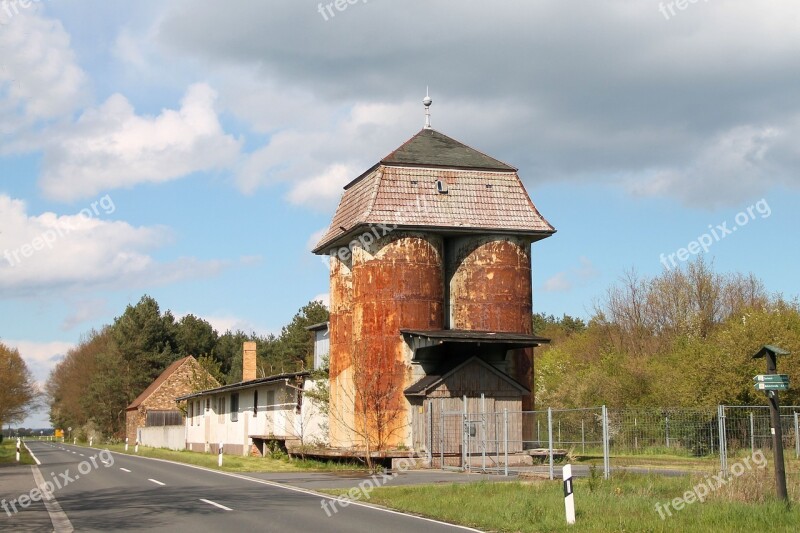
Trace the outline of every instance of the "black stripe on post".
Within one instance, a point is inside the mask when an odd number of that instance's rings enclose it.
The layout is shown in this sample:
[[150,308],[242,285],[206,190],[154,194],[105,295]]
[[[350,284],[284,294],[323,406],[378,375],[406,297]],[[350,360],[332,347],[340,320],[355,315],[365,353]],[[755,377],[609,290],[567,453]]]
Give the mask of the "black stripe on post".
[[565,479],[563,483],[564,495],[565,499],[567,497],[573,493],[573,488],[572,477]]

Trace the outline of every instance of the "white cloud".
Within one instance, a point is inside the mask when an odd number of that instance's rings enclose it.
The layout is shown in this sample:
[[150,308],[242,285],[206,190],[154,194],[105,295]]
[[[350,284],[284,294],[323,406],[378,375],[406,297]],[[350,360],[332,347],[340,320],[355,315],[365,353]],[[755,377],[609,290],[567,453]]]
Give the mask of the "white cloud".
[[588,283],[599,276],[599,273],[588,258],[583,256],[579,258],[579,266],[571,268],[568,270],[560,272],[549,278],[543,284],[541,289],[545,292],[567,292],[571,290],[576,286],[584,285]]
[[2,339],[2,342],[8,346],[18,349],[21,356],[28,366],[37,382],[43,386],[47,379],[50,372],[74,345],[68,342],[55,341],[49,342],[41,342],[25,340]]
[[563,292],[571,290],[573,285],[569,280],[565,272],[560,272],[555,275],[547,279],[542,286],[542,290],[545,292]]
[[748,200],[762,193],[765,185],[779,183],[786,179],[771,156],[772,151],[786,145],[787,139],[796,139],[798,134],[791,134],[778,128],[743,126],[723,132],[704,145],[690,163],[684,168],[670,167],[654,172],[648,176],[627,180],[627,187],[634,194],[645,196],[675,196],[688,205],[717,207]]
[[149,286],[187,279],[215,275],[229,264],[223,261],[202,261],[192,258],[182,258],[166,263],[160,263],[151,258],[150,251],[171,242],[172,234],[168,229],[160,226],[136,227],[124,222],[105,219],[110,213],[99,208],[95,213],[90,206],[81,213],[73,215],[58,215],[52,212],[46,212],[39,215],[28,215],[25,203],[0,194],[0,289],[4,294],[13,296],[50,295],[60,290],[105,286],[114,287]]
[[60,22],[40,15],[37,10],[29,9],[9,17],[2,8],[0,10],[0,64],[0,153],[34,149],[39,145],[41,137],[32,129],[36,125],[70,117],[88,98],[86,74],[80,67],[70,46],[70,38]]
[[316,296],[311,300],[320,302],[326,306],[326,307],[330,308],[330,293],[324,293]]
[[[247,334],[254,332],[260,335],[268,335],[271,333],[266,329],[256,324],[251,320],[224,313],[205,315],[199,315],[196,313],[191,313],[209,323],[217,332],[221,335],[229,331],[234,332],[241,331]],[[179,320],[190,313],[180,313],[175,316]]]
[[164,109],[157,117],[139,116],[125,97],[119,94],[114,95],[98,108],[85,111],[74,126],[60,131],[46,147],[42,176],[39,183],[46,195],[59,200],[72,200],[93,195],[108,189],[127,188],[146,182],[158,183],[180,178],[197,171],[219,169],[233,164],[239,153],[240,142],[224,132],[213,107],[216,94],[208,85],[200,83],[189,87],[178,110]]
[[112,316],[107,300],[100,298],[91,298],[87,299],[70,300],[68,306],[69,310],[69,314],[63,321],[61,326],[62,330],[67,331],[72,329],[84,323],[97,318]]
[[292,203],[298,205],[305,205],[322,209],[328,208],[333,203],[339,200],[342,194],[344,186],[358,175],[357,171],[352,167],[340,164],[334,164],[325,169],[322,173],[295,184],[289,192],[287,196]]

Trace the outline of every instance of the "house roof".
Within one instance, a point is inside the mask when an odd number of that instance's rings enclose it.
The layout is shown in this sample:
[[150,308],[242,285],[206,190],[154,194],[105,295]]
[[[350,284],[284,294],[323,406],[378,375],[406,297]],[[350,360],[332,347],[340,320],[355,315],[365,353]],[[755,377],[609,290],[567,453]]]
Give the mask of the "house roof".
[[194,360],[194,356],[187,356],[172,363],[138,396],[134,400],[125,410],[131,410],[136,409],[160,387],[175,372],[186,362],[191,359]]
[[510,171],[516,171],[517,169],[468,146],[431,128],[424,128],[401,146],[384,158],[380,162],[387,165],[416,165],[428,167],[442,167]]
[[330,247],[345,245],[365,226],[389,225],[393,228],[435,230],[445,233],[494,233],[527,235],[537,240],[555,233],[555,229],[539,212],[532,202],[515,169],[432,130],[424,130],[347,186],[329,228],[314,249],[315,254],[326,254]]
[[533,347],[549,343],[550,339],[533,335],[518,333],[494,332],[463,330],[417,330],[401,329],[401,334],[419,337],[423,338],[427,340],[445,342],[464,342],[494,344],[503,344],[520,348],[525,347]]
[[404,394],[407,396],[427,396],[430,391],[438,387],[441,383],[467,366],[471,364],[478,364],[484,368],[486,372],[492,373],[515,388],[522,394],[529,394],[531,391],[519,383],[507,374],[499,370],[477,357],[471,357],[465,361],[452,367],[441,370],[425,376],[412,385],[405,389]]
[[235,391],[295,378],[300,377],[306,377],[310,376],[310,371],[301,371],[303,372],[286,373],[272,376],[223,386],[213,389],[198,392],[186,395],[176,398],[176,401],[182,401],[203,396]]
[[329,328],[329,322],[327,321],[307,326],[305,329],[309,331],[313,331],[328,330]]

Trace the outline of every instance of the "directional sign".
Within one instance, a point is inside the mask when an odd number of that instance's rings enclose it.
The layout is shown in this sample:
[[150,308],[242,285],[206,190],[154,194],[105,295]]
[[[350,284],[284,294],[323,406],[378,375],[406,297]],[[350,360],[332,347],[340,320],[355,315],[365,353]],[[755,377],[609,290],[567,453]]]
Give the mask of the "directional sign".
[[753,377],[754,382],[773,383],[789,383],[789,376],[785,374],[765,374],[759,375]]
[[774,383],[756,382],[755,385],[756,390],[769,391],[783,391],[789,389],[789,383]]

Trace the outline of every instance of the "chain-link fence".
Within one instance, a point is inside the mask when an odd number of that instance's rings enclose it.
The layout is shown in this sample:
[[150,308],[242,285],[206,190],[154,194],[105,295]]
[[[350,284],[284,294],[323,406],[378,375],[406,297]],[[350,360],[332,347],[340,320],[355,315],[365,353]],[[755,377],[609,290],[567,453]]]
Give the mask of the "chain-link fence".
[[[720,470],[726,472],[728,458],[743,452],[772,449],[772,433],[768,406],[719,406],[715,409],[655,408],[608,409],[604,406],[579,409],[550,409],[534,411],[484,410],[482,401],[474,403],[465,398],[462,409],[447,411],[443,401],[440,409],[428,413],[426,428],[427,444],[432,466],[463,471],[495,472],[505,474],[529,471],[548,475],[551,479],[556,476],[555,465],[566,460],[583,459],[601,459],[605,477],[610,477],[612,458],[633,455],[653,455],[719,458]],[[786,458],[800,459],[800,407],[786,406],[780,412]]]

